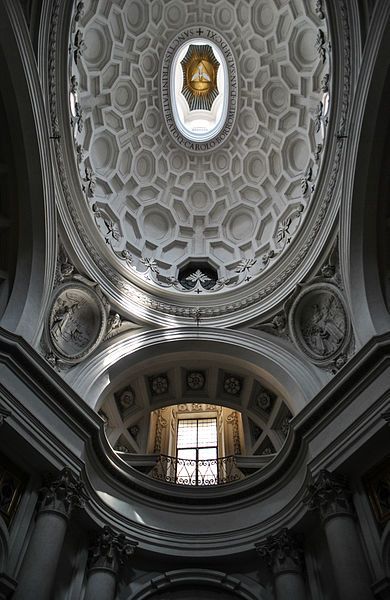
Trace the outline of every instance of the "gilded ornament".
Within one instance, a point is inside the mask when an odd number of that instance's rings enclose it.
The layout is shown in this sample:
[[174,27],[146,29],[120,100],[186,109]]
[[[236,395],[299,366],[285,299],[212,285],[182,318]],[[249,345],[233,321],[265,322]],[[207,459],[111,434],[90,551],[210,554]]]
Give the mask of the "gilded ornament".
[[183,85],[182,92],[188,103],[190,110],[211,110],[214,101],[219,93],[217,86],[217,75],[219,64],[210,45],[191,44],[185,56],[181,62],[183,73]]

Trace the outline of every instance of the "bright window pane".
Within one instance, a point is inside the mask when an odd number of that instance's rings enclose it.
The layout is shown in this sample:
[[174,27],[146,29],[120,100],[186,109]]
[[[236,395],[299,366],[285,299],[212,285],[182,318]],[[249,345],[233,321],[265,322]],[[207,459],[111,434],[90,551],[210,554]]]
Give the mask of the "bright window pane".
[[178,424],[177,445],[176,478],[176,482],[183,485],[216,485],[218,481],[217,446],[217,421],[214,417],[209,419],[187,419],[179,420]]
[[198,448],[204,447],[217,446],[217,428],[216,419],[203,419],[198,421]]
[[179,420],[178,425],[177,448],[193,448],[197,447],[197,419],[188,419],[186,420]]
[[198,456],[199,460],[212,460],[217,458],[217,450],[216,446],[211,448],[199,448],[198,452]]

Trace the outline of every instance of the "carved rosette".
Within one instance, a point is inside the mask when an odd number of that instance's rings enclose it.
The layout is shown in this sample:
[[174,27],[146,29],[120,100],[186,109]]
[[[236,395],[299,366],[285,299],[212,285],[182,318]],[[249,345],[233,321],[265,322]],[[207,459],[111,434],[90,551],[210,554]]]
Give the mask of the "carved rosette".
[[326,470],[321,470],[317,478],[308,485],[308,491],[304,499],[304,503],[312,510],[319,510],[321,518],[323,522],[333,517],[340,516],[354,516],[354,508],[352,502],[352,494],[349,488],[346,478],[340,475],[332,473]]
[[78,507],[83,508],[87,499],[83,483],[75,476],[69,468],[64,468],[58,476],[47,482],[40,492],[41,496],[40,513],[45,512],[56,512],[67,518],[70,517],[73,508]]
[[311,361],[319,366],[327,366],[335,363],[340,356],[344,354],[350,341],[351,328],[347,310],[340,290],[333,284],[321,282],[304,287],[294,300],[289,315],[289,330],[292,339],[304,354],[308,356]]
[[133,555],[137,544],[134,542],[129,542],[123,533],[115,533],[109,526],[105,526],[101,531],[94,545],[90,548],[88,564],[89,564],[89,570],[109,570],[116,574],[119,568],[129,557]]
[[108,307],[103,296],[96,286],[91,286],[77,280],[72,280],[59,286],[53,295],[46,323],[46,341],[51,351],[58,359],[66,364],[74,364],[83,360],[96,349],[105,336],[107,325],[107,313]]
[[256,545],[256,549],[259,555],[266,560],[273,571],[274,575],[282,574],[287,572],[302,573],[304,561],[304,556],[301,541],[298,537],[288,529],[284,527],[279,534],[267,537],[266,542]]

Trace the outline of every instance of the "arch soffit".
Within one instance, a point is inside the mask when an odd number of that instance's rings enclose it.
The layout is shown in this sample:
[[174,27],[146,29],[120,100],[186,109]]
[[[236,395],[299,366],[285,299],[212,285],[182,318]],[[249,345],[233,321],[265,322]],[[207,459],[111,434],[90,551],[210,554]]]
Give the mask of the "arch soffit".
[[266,334],[260,333],[252,334],[229,330],[219,330],[204,328],[179,328],[167,330],[156,330],[125,337],[120,336],[109,346],[71,372],[68,381],[81,397],[85,398],[90,406],[98,410],[100,399],[116,386],[125,381],[126,373],[133,375],[139,365],[148,360],[163,369],[164,361],[171,361],[177,357],[188,360],[193,357],[215,356],[216,361],[228,362],[233,361],[237,366],[249,371],[267,383],[291,403],[295,412],[299,412],[320,390],[326,382],[326,376],[308,363],[296,353],[286,349]]

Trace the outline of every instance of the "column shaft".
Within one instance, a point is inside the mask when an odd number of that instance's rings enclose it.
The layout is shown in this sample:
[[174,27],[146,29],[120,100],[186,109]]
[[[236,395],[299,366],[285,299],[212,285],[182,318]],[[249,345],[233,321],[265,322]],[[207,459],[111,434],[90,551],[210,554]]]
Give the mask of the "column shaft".
[[340,600],[373,600],[373,595],[370,588],[370,577],[358,534],[354,520],[350,515],[336,515],[328,518],[325,522],[324,527],[330,552],[333,570]]
[[276,600],[306,600],[306,595],[304,582],[301,574],[294,572],[285,572],[275,575],[274,581],[276,597]]
[[116,587],[116,575],[113,571],[107,570],[97,570],[99,569],[90,571],[84,600],[114,600]]
[[355,514],[352,497],[352,492],[349,487],[347,479],[341,474],[332,473],[323,468],[318,475],[308,486],[308,492],[304,500],[312,510],[319,510],[329,549],[339,600],[373,600],[374,596],[371,590],[369,569],[365,559],[355,520]]
[[57,512],[49,512],[43,511],[38,516],[34,530],[22,567],[16,591],[12,600],[49,600],[53,597],[51,593],[57,566],[63,543],[67,527],[67,517]]

